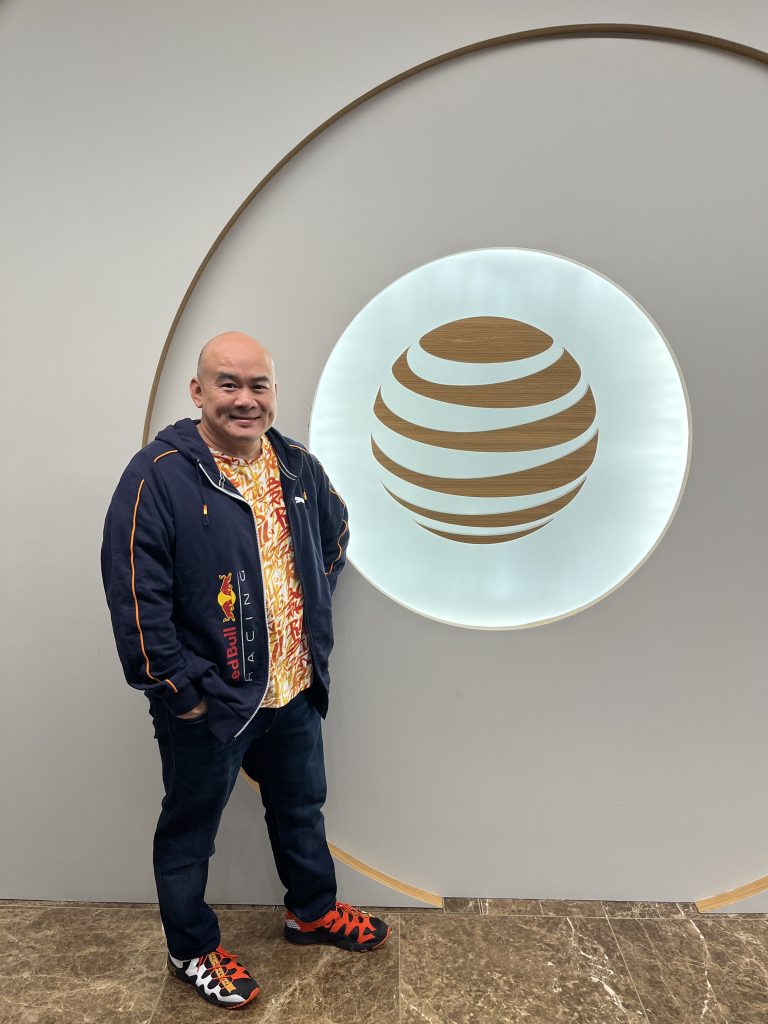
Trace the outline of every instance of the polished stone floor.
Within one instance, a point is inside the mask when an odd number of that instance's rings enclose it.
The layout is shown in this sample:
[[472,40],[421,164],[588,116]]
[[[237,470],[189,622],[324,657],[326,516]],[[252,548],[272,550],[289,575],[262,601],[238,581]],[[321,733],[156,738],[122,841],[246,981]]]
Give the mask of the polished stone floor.
[[[280,910],[272,907],[221,907],[223,946],[238,953],[261,983],[263,993],[236,1018],[292,1024],[507,1024],[694,1024],[768,1024],[768,917],[731,915],[701,916],[691,904],[677,904],[447,899],[445,910],[382,910],[394,929],[382,950],[362,956],[319,947],[297,948],[283,941]],[[1,1024],[140,1024],[188,1024],[225,1018],[226,1011],[208,1006],[189,988],[164,974],[164,941],[154,905],[44,903],[0,901],[3,961],[0,1013]]]

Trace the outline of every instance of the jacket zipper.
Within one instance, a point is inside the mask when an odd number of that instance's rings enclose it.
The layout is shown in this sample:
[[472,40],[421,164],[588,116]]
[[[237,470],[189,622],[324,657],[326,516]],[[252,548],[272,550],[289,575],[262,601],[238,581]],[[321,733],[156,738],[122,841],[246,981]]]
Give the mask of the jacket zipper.
[[[313,665],[313,669],[317,662],[315,655],[311,629],[307,612],[307,606],[305,601],[304,606],[304,619],[309,647]],[[290,477],[294,483],[299,480],[301,474],[294,474],[286,467],[276,449],[275,452],[279,466],[286,476]],[[293,512],[295,515],[295,504],[290,499],[286,504],[289,521]],[[296,567],[303,590],[304,583],[301,579],[298,558],[296,561]],[[290,531],[294,535],[295,531]]]
[[280,468],[284,471],[287,476],[291,477],[294,482],[299,478],[298,474],[293,473],[285,466],[276,450],[275,449],[275,454]]
[[[196,461],[200,470],[213,487],[233,499],[244,503],[248,507],[254,531],[258,559],[262,584],[262,592],[264,611],[264,620],[266,636],[267,664],[268,670],[265,690],[259,703],[251,716],[242,728],[237,732],[233,738],[237,738],[248,726],[260,709],[269,686],[269,682],[271,669],[270,656],[268,622],[266,600],[266,590],[256,524],[251,507],[247,500],[238,493],[232,493],[213,481],[199,460]],[[242,657],[245,658],[245,650]]]
[[[305,600],[303,611],[304,623],[309,647],[313,665],[313,680],[314,682],[315,672],[314,668],[317,663],[315,654],[311,627],[307,610],[307,604]],[[297,514],[295,510],[295,503],[291,502],[286,502],[289,522],[289,528],[291,516]],[[296,558],[296,570],[302,585],[302,591],[304,588],[304,583],[301,577],[298,558]],[[295,536],[295,530],[291,529],[292,536]],[[293,480],[300,479],[296,475]],[[286,470],[287,475],[293,476]]]

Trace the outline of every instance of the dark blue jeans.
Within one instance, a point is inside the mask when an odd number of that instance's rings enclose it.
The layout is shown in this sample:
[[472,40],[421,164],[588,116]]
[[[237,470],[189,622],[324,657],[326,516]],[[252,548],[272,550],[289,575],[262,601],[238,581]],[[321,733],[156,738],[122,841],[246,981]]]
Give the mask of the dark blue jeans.
[[242,734],[224,745],[207,728],[207,717],[187,720],[177,718],[160,702],[152,702],[151,709],[161,756],[165,793],[154,839],[154,866],[161,916],[170,953],[178,959],[189,959],[212,951],[221,942],[217,916],[204,900],[209,860],[215,851],[214,841],[223,811],[233,790],[240,768],[259,783],[268,831],[279,877],[286,889],[285,906],[302,920],[312,921],[322,916],[336,904],[335,868],[327,845],[322,811],[326,790],[320,715],[308,689],[280,709],[261,709]]

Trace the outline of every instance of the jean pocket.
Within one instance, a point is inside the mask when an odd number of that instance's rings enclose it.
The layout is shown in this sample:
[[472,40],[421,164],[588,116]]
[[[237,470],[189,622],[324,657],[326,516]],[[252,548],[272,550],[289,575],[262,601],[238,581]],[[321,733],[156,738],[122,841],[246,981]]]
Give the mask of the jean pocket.
[[182,726],[187,727],[193,726],[202,723],[207,723],[208,719],[208,714],[207,712],[201,715],[191,718],[182,718],[178,716],[174,716],[177,722],[179,722]]

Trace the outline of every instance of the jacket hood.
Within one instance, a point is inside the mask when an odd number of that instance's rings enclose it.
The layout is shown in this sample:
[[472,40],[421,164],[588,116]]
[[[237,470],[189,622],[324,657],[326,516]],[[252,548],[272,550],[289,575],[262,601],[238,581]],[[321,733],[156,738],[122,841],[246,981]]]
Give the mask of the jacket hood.
[[156,435],[156,440],[167,444],[191,461],[196,463],[199,461],[210,464],[214,460],[209,449],[198,432],[197,426],[200,421],[186,418],[166,427]]
[[[218,475],[218,469],[211,451],[200,435],[197,427],[200,421],[184,418],[165,428],[156,435],[156,440],[169,445],[193,463],[201,463],[214,477]],[[304,450],[302,446],[293,444],[272,427],[265,433],[276,452],[283,469],[294,479],[299,476]]]

